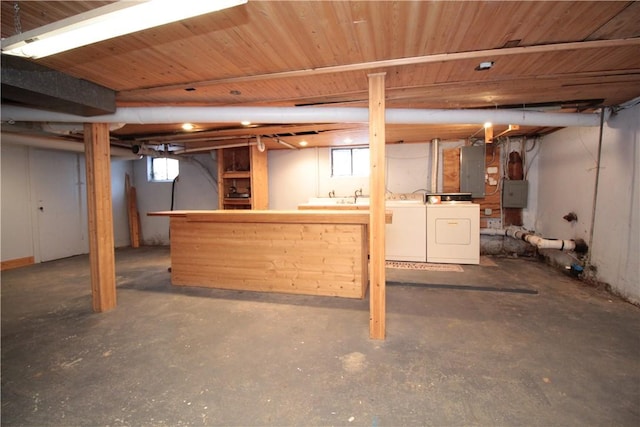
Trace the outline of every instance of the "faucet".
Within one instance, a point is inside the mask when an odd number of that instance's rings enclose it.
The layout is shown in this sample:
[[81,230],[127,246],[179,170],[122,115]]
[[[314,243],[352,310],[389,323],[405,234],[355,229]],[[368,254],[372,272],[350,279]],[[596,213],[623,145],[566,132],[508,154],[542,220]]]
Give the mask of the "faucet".
[[357,198],[363,196],[362,188],[355,190],[354,195],[354,203],[357,203]]
[[335,192],[336,191],[332,190],[328,193],[329,198],[334,198],[335,196]]

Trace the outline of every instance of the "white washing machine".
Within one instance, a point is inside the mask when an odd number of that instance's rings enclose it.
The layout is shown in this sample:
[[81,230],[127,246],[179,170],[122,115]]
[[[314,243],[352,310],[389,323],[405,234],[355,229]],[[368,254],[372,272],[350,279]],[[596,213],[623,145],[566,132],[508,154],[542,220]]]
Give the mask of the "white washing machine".
[[426,236],[427,262],[438,263],[479,264],[480,254],[480,235],[479,231],[480,217],[480,205],[467,202],[445,202],[438,204],[426,204],[427,225]]
[[385,259],[389,261],[427,262],[427,257],[426,244],[426,207],[422,199],[417,200],[386,200],[386,209],[392,212],[392,223],[386,225],[385,236],[385,250],[386,254]]

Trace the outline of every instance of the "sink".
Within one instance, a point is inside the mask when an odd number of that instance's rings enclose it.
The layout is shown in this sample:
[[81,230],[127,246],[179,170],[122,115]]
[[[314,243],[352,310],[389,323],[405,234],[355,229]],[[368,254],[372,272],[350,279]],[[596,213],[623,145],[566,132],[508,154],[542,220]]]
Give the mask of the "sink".
[[412,199],[410,200],[387,200],[386,203],[388,205],[392,205],[390,204],[397,205],[424,205],[424,202],[421,200]]
[[324,197],[322,198],[310,198],[307,203],[308,205],[321,206],[343,205],[344,204],[355,204],[354,197],[340,197],[330,198]]

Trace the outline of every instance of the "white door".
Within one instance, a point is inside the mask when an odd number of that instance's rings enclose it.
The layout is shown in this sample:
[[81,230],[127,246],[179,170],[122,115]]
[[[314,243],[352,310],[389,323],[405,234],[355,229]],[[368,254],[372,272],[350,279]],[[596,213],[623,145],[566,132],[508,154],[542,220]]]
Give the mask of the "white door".
[[40,262],[63,258],[87,252],[88,245],[86,237],[86,206],[84,192],[84,174],[83,157],[77,153],[32,149],[30,159],[33,195],[33,205],[36,230],[34,236]]

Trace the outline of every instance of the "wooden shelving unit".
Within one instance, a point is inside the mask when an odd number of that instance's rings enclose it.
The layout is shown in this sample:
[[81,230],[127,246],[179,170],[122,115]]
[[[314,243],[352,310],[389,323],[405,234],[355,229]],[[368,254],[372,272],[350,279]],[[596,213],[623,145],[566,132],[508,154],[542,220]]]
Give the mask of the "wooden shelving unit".
[[266,151],[260,152],[256,146],[221,148],[218,153],[218,163],[219,209],[268,209],[268,186],[267,155]]

